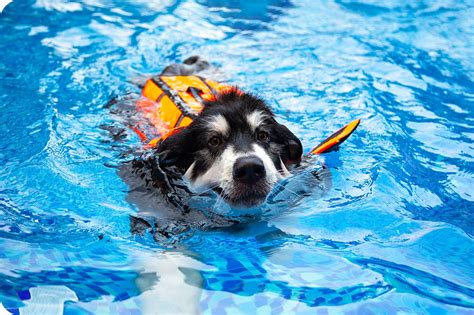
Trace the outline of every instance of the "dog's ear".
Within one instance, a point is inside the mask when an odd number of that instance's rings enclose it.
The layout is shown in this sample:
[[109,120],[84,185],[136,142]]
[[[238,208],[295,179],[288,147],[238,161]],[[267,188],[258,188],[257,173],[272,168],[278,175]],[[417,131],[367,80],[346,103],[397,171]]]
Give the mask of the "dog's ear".
[[181,168],[186,169],[192,164],[193,143],[188,140],[193,139],[190,128],[184,128],[178,132],[174,133],[158,144],[158,146],[155,152],[158,156],[158,160],[161,166],[176,166]]
[[284,147],[281,153],[281,158],[283,162],[284,162],[286,166],[294,165],[298,165],[301,161],[303,149],[301,142],[287,127],[281,124],[276,123],[276,133],[279,139]]

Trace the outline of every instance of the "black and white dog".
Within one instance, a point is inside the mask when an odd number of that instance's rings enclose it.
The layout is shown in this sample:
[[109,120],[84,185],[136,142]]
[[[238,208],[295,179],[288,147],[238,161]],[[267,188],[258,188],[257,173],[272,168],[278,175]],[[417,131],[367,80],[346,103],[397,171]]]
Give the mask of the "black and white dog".
[[[267,200],[269,204],[278,208],[283,204],[288,209],[288,198],[294,204],[317,187],[322,194],[331,186],[330,175],[325,168],[316,170],[301,166],[303,149],[300,140],[285,126],[277,122],[275,116],[262,99],[252,94],[233,88],[204,103],[204,108],[188,127],[167,137],[156,148],[134,153],[135,158],[121,164],[119,168],[119,175],[129,187],[126,200],[139,208],[138,217],[131,217],[131,232],[140,234],[151,228],[156,239],[168,238],[190,228],[205,229],[232,225],[261,212],[261,205]],[[180,64],[174,64],[165,68],[161,75],[191,75],[210,67],[208,63],[197,57],[192,57]],[[111,111],[119,121],[142,121],[139,115],[135,117],[131,112],[136,112],[133,101],[128,103],[115,101]],[[106,128],[115,140],[124,138],[124,130],[113,127]],[[288,182],[284,178],[296,173],[300,180]],[[154,224],[140,218],[151,218]],[[304,187],[292,184],[304,182]],[[229,206],[221,206],[224,201]]]
[[300,163],[302,154],[302,146],[300,140],[285,126],[277,122],[272,112],[263,100],[251,94],[241,92],[236,89],[220,95],[214,101],[206,102],[203,110],[200,114],[190,125],[180,132],[169,137],[159,145],[156,153],[162,166],[174,165],[182,170],[184,176],[194,191],[213,190],[226,202],[233,207],[252,207],[258,205],[264,201],[276,182],[291,174],[288,172]]
[[[291,170],[301,162],[302,152],[302,145],[299,139],[285,126],[277,122],[273,113],[263,100],[252,94],[243,92],[236,88],[217,96],[216,100],[204,102],[204,108],[197,118],[187,127],[163,141],[155,151],[161,167],[176,166],[182,173],[193,192],[213,190],[230,206],[238,208],[254,207],[264,202],[275,183],[289,175]],[[173,64],[164,69],[162,75],[189,75],[209,68],[209,63],[198,57],[190,57],[181,64]]]
[[[315,187],[320,187],[319,191],[326,191],[331,184],[326,168],[316,170],[306,166],[315,164],[302,161],[303,148],[299,139],[285,126],[277,122],[274,114],[262,99],[250,93],[246,93],[237,88],[231,88],[210,101],[205,101],[203,109],[190,125],[169,136],[155,148],[133,152],[134,159],[120,164],[119,175],[128,186],[127,200],[139,209],[138,218],[132,218],[132,231],[140,231],[151,227],[139,217],[159,218],[154,228],[162,234],[177,234],[174,228],[193,227],[201,229],[232,225],[260,213],[287,208],[289,198],[293,205],[304,196],[315,193]],[[160,74],[172,76],[195,74],[210,67],[209,63],[193,56],[182,63],[169,66]],[[133,114],[135,106],[133,101],[127,102],[114,101],[111,111],[119,121],[134,122],[144,120]],[[124,138],[124,130],[113,127],[107,128],[115,140]],[[285,179],[295,174],[300,180],[289,182]],[[269,207],[260,207],[266,200]]]

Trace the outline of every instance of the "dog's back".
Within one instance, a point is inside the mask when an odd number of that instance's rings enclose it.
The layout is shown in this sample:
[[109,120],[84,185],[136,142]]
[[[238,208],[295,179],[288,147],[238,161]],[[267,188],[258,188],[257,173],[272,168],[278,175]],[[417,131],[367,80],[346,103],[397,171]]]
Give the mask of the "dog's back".
[[175,63],[168,66],[162,71],[161,75],[174,76],[185,76],[197,74],[201,72],[210,68],[210,63],[198,56],[192,56],[183,61],[183,63]]

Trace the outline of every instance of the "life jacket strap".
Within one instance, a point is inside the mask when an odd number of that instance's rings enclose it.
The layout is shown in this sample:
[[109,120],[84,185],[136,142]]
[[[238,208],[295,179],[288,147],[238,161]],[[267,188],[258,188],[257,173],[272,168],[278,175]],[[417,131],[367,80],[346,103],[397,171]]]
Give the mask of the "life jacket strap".
[[[161,77],[156,77],[151,79],[173,102],[176,105],[183,115],[190,117],[194,120],[197,116],[196,113],[186,104],[176,91],[171,88],[168,84],[161,79]],[[176,125],[174,126],[169,126],[173,128],[177,126]]]
[[310,151],[312,155],[313,154],[317,154],[326,153],[336,150],[342,142],[344,142],[356,129],[360,123],[360,119],[356,119],[340,129],[331,135],[327,138],[321,143]]

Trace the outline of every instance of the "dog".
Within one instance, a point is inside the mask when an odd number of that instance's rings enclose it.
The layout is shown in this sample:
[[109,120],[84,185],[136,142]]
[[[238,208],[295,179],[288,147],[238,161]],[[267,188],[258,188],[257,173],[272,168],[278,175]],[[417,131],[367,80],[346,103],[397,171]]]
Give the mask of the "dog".
[[[161,167],[175,166],[181,171],[193,192],[212,190],[230,206],[236,208],[244,208],[255,207],[263,203],[275,184],[280,180],[289,176],[291,171],[300,164],[303,150],[300,140],[285,126],[277,122],[275,116],[264,100],[251,93],[243,92],[236,86],[218,94],[213,100],[204,102],[202,111],[189,126],[168,137],[157,146],[155,154],[159,157],[158,161]],[[194,74],[209,67],[209,63],[198,57],[192,57],[179,64],[168,66],[161,75],[187,75]]]
[[225,202],[234,207],[251,207],[262,204],[277,181],[290,175],[290,171],[301,162],[302,148],[300,140],[285,126],[277,122],[273,114],[263,100],[253,95],[246,93],[241,93],[237,90],[232,90],[218,96],[215,101],[205,103],[204,110],[190,125],[180,132],[169,137],[158,146],[156,153],[159,157],[159,163],[163,166],[175,166],[182,170],[184,177],[194,191],[214,190]]
[[[255,218],[255,214],[288,208],[288,198],[294,204],[303,197],[318,191],[324,194],[331,185],[331,176],[326,168],[314,168],[314,160],[302,159],[303,147],[298,137],[278,121],[266,102],[254,94],[243,91],[234,86],[216,93],[215,97],[202,102],[202,109],[190,124],[161,138],[157,145],[133,152],[134,159],[127,158],[118,168],[118,174],[128,186],[127,201],[139,209],[137,217],[131,217],[131,232],[142,235],[149,230],[157,241],[162,242],[196,229],[203,230],[233,226]],[[179,64],[173,64],[165,68],[159,76],[186,76],[200,74],[212,69],[210,64],[199,57],[192,57]],[[117,100],[110,103],[111,112],[117,120],[129,126],[144,121],[143,117],[135,114],[137,97],[123,103]],[[104,128],[112,134],[114,147],[128,138],[125,131],[115,125]],[[289,181],[289,176],[299,176],[299,181]]]

